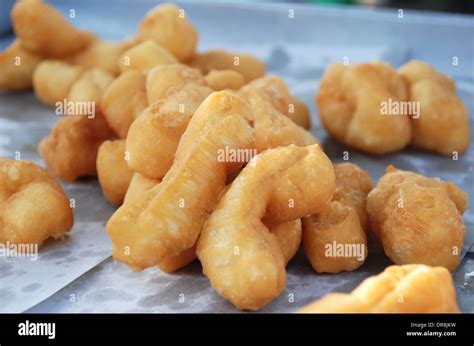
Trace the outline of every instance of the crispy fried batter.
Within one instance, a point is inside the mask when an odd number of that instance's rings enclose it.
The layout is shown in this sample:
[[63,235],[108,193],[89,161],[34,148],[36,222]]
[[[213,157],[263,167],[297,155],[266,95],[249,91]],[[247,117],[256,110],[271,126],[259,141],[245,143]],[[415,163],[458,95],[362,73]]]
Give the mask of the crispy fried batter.
[[171,64],[177,63],[177,61],[173,55],[163,47],[151,40],[148,40],[130,48],[121,55],[118,61],[120,71],[123,72],[130,70],[137,70],[146,73],[155,66]]
[[319,214],[303,218],[303,242],[306,255],[314,269],[319,272],[337,273],[344,270],[348,271],[355,270],[363,264],[368,254],[366,233],[367,225],[366,205],[367,195],[372,188],[372,181],[367,172],[350,163],[334,164],[336,183],[335,192],[331,203]]
[[298,311],[304,313],[454,313],[459,312],[456,300],[456,292],[450,272],[442,267],[431,267],[423,265],[388,266],[381,274],[367,278],[355,289],[349,294],[331,293]]
[[453,272],[459,264],[461,257],[461,252],[466,230],[461,215],[467,204],[467,195],[453,184],[444,182],[438,179],[428,178],[413,172],[397,170],[393,166],[389,166],[385,174],[380,180],[377,185],[368,195],[367,206],[370,227],[380,240],[388,257],[396,264],[404,264],[419,263],[435,266],[444,266]]
[[198,54],[190,63],[191,66],[197,68],[205,75],[209,73],[213,70],[232,70],[241,74],[245,78],[245,84],[257,78],[264,76],[266,68],[264,63],[252,55],[230,52],[223,50],[211,50],[204,53]]
[[105,70],[114,75],[118,75],[120,72],[118,61],[122,54],[136,44],[135,40],[128,40],[117,42],[103,40],[99,38],[95,38],[91,44],[84,50],[68,59],[70,63],[81,66],[87,69],[94,68],[99,68]]
[[133,175],[133,171],[128,166],[126,160],[127,158],[125,150],[125,140],[107,140],[100,145],[97,156],[97,162],[96,162],[98,178],[104,195],[107,200],[114,205],[120,205],[123,201]]
[[29,52],[22,48],[18,40],[16,40],[0,54],[0,91],[18,91],[31,89],[33,85],[33,73],[36,67],[42,60],[39,56]]
[[130,158],[128,164],[134,171],[153,179],[159,179],[163,178],[172,165],[179,142],[195,112],[206,97],[212,93],[211,88],[190,82],[179,91],[164,99],[156,102],[147,107],[135,121],[131,126],[128,133],[126,144],[127,150],[130,154]]
[[217,91],[229,89],[232,90],[238,90],[245,85],[245,81],[243,76],[238,72],[231,70],[211,70],[205,77],[207,84],[213,89]]
[[256,136],[256,143],[257,151],[261,152],[267,149],[293,144],[300,146],[305,146],[317,143],[317,140],[307,131],[293,122],[284,112],[288,112],[288,108],[292,101],[291,96],[284,82],[277,77],[270,76],[258,79],[244,86],[239,92],[242,97],[248,101],[252,109],[254,116],[254,124]]
[[293,145],[266,151],[253,158],[234,181],[209,218],[198,241],[197,253],[203,267],[203,271],[219,294],[242,310],[257,310],[272,300],[283,291],[285,284],[285,259],[276,237],[268,228],[269,223],[279,223],[297,219],[308,214],[319,212],[331,200],[335,186],[335,178],[332,164],[318,145],[299,147]]
[[0,243],[9,242],[15,244],[36,244],[40,247],[44,241],[51,237],[56,239],[63,238],[65,234],[73,225],[73,216],[69,201],[60,185],[47,171],[30,161],[23,161],[0,159]]
[[84,71],[83,67],[76,66],[57,60],[43,60],[34,71],[33,78],[33,85],[36,96],[41,102],[47,105],[54,106],[57,102],[61,102],[66,99],[74,83],[80,78]]
[[403,80],[390,65],[383,63],[368,63],[351,66],[347,66],[338,63],[329,65],[322,78],[316,100],[322,124],[332,137],[349,146],[373,154],[384,154],[400,150],[409,144],[411,137],[411,127],[408,115],[384,115],[381,111],[382,102],[389,102],[389,100],[396,102],[407,100],[407,89]]
[[198,34],[196,30],[188,20],[184,10],[179,8],[173,4],[162,4],[151,9],[140,23],[139,30],[139,37],[143,40],[152,40],[164,47],[174,55],[180,62],[186,62],[194,57],[198,38]]
[[105,140],[110,139],[113,135],[112,131],[108,126],[102,116],[97,116],[93,119],[80,115],[69,115],[61,118],[55,125],[49,135],[41,140],[38,147],[38,151],[50,170],[57,176],[66,181],[74,181],[83,176],[95,176],[97,173],[96,166],[97,152],[99,147]]
[[191,83],[205,86],[206,82],[203,76],[198,70],[182,64],[171,64],[169,65],[163,65],[155,67],[148,73],[146,81],[146,91],[149,104],[163,99],[170,96],[180,90],[186,85]]
[[78,52],[84,49],[93,41],[94,37],[92,34],[80,31],[73,27],[73,25],[64,18],[60,12],[53,7],[39,0],[24,0],[17,1],[11,12],[12,23],[16,36],[19,40],[23,48],[33,53],[46,58],[63,58],[67,56]]
[[398,73],[406,80],[409,87],[409,100],[420,103],[419,117],[412,117],[411,123],[412,127],[412,136],[411,145],[417,148],[433,151],[446,155],[451,155],[455,152],[461,153],[466,151],[469,145],[470,139],[469,119],[467,109],[461,99],[456,95],[455,82],[446,76],[438,72],[431,66],[421,61],[413,60],[400,67]]
[[146,76],[139,71],[130,70],[123,73],[117,78],[105,89],[100,102],[100,108],[108,124],[120,138],[126,138],[129,128],[133,122],[148,105],[145,86]]
[[158,264],[168,257],[177,255],[194,245],[208,216],[213,209],[220,192],[225,186],[226,177],[230,170],[239,168],[238,162],[221,162],[217,159],[220,151],[227,147],[233,150],[250,149],[254,147],[254,133],[251,123],[252,116],[247,104],[236,95],[223,91],[211,94],[196,111],[179,143],[174,163],[161,183],[136,199],[118,209],[107,224],[107,230],[113,242],[113,255],[116,260],[121,261],[135,269],[141,269]]

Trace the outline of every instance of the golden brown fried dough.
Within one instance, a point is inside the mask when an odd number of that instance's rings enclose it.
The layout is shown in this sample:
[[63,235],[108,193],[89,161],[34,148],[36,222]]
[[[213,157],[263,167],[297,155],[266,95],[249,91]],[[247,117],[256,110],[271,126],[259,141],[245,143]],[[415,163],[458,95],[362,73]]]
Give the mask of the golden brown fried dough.
[[23,48],[37,55],[47,58],[63,58],[67,56],[78,52],[84,49],[91,43],[94,38],[91,34],[75,29],[71,23],[64,18],[60,12],[51,6],[39,0],[22,0],[17,1],[11,12],[12,23],[16,36],[19,40]]
[[292,145],[269,150],[254,157],[234,181],[207,221],[198,241],[197,253],[203,267],[203,271],[217,292],[241,310],[257,310],[279,295],[285,287],[285,261],[282,251],[274,234],[270,233],[268,227],[269,222],[279,223],[297,219],[305,215],[318,212],[331,200],[335,186],[335,178],[332,164],[317,144],[307,147],[299,147]]
[[120,138],[126,138],[130,126],[133,122],[148,105],[145,86],[146,76],[139,71],[131,70],[123,73],[111,83],[104,91],[100,104],[101,110],[108,124]]
[[245,85],[245,81],[242,75],[238,72],[231,70],[211,70],[205,77],[207,84],[213,89],[217,91],[229,89],[232,90],[238,90]]
[[[196,259],[195,246],[184,251],[177,255],[170,256],[161,261],[157,266],[163,271],[168,273],[172,273],[184,267]],[[143,176],[136,172],[133,176],[124,199],[124,204],[129,202],[136,198],[142,198],[140,195],[147,191],[159,184],[161,180],[150,179]]]
[[373,189],[373,183],[371,178],[367,171],[363,170],[355,164],[349,163],[342,163],[338,164],[334,164],[334,168],[336,177],[336,189],[334,194],[333,201],[338,201],[347,206],[355,210],[361,225],[364,230],[368,229],[367,220],[367,215],[366,206],[368,193]]
[[173,64],[174,65],[158,66],[151,70],[147,78],[147,95],[151,105],[144,110],[131,127],[127,139],[127,149],[130,153],[129,167],[138,172],[150,178],[159,179],[163,177],[171,166],[180,139],[196,109],[208,95],[212,93],[212,89],[205,86],[205,81],[200,72],[185,65]]
[[41,58],[29,52],[22,48],[18,41],[15,41],[0,54],[0,91],[18,91],[31,89],[33,85],[33,73],[37,65],[41,62]]
[[456,152],[462,153],[466,151],[469,145],[470,139],[469,119],[467,109],[461,99],[456,95],[455,82],[446,76],[438,72],[431,66],[421,61],[413,60],[400,67],[398,73],[406,80],[409,87],[409,100],[420,104],[419,116],[412,116],[412,138],[411,143],[414,147],[437,152],[446,155],[452,155]]
[[358,216],[354,209],[338,201],[333,201],[322,211],[318,214],[303,218],[303,242],[306,256],[310,262],[314,270],[320,273],[338,273],[342,271],[351,271],[360,267],[364,262],[367,256],[367,239],[366,234],[360,223]]
[[297,97],[293,96],[287,112],[287,116],[295,123],[304,128],[309,130],[311,127],[311,118],[309,109],[306,104],[302,100]]
[[49,135],[41,140],[38,147],[38,151],[47,165],[48,169],[65,181],[74,181],[83,176],[95,176],[97,173],[96,166],[97,152],[100,145],[106,140],[111,138],[113,134],[103,117],[97,116],[93,119],[80,115],[69,115],[61,118],[55,125]]
[[408,145],[411,139],[411,127],[409,115],[400,115],[382,114],[382,108],[383,102],[405,102],[408,96],[407,89],[403,80],[390,65],[383,63],[369,63],[352,66],[347,66],[337,63],[328,67],[322,78],[316,100],[322,124],[332,137],[348,146],[373,154],[385,154],[399,150]]
[[244,78],[246,83],[247,83],[257,78],[264,76],[266,68],[264,63],[255,57],[251,55],[246,54],[229,52],[224,50],[211,50],[204,53],[198,54],[190,63],[191,66],[197,68],[205,75],[209,73],[213,70],[232,70],[241,74]]
[[302,237],[302,226],[301,219],[297,219],[292,221],[284,222],[280,224],[269,227],[269,231],[274,234],[279,245],[284,259],[285,265],[294,257],[299,249],[301,243]]
[[455,313],[459,312],[456,300],[456,291],[450,274],[444,267],[431,267],[423,265],[388,266],[380,275],[370,277],[364,281],[349,294],[331,293],[298,311],[304,313]]
[[[294,256],[298,250],[301,240],[302,229],[301,226],[301,220],[299,219],[270,227],[270,232],[274,233],[280,246],[286,263],[288,263]],[[174,272],[184,267],[196,259],[196,246],[193,247],[184,251],[177,255],[167,257],[157,265],[162,271],[169,273]],[[138,173],[135,173],[133,176],[125,196],[124,204],[136,198],[141,198],[139,195],[148,190],[159,184],[160,180],[146,178]]]
[[68,115],[86,115],[91,118],[95,117],[96,113],[100,112],[100,101],[105,90],[114,79],[113,75],[105,70],[97,68],[91,68],[93,69],[86,70],[72,86],[68,94],[67,99],[68,102],[74,102],[75,105],[81,104],[88,104],[88,108],[93,107],[93,115],[86,113],[91,111],[80,107],[74,108],[74,112],[68,112]]
[[0,159],[0,243],[9,242],[13,244],[34,244],[41,246],[44,241],[51,237],[56,239],[63,238],[65,234],[73,225],[73,215],[70,203],[63,190],[56,180],[42,168],[30,161],[23,161]]
[[148,178],[138,173],[134,173],[131,180],[124,197],[124,204],[134,199],[139,197],[142,193],[149,190],[155,186],[160,183],[160,180]]
[[128,166],[126,160],[127,158],[125,150],[125,140],[107,140],[100,145],[97,156],[97,175],[104,195],[107,200],[114,205],[120,205],[123,201],[133,175],[133,171]]
[[435,266],[444,266],[453,272],[459,264],[466,230],[462,218],[462,214],[467,204],[467,195],[453,184],[444,182],[438,179],[428,178],[413,172],[397,170],[393,166],[389,166],[385,174],[379,181],[377,185],[368,195],[367,206],[370,227],[380,240],[388,257],[396,264],[405,264],[418,263]]
[[363,264],[367,256],[367,243],[366,230],[367,226],[366,203],[367,195],[372,188],[372,181],[367,172],[350,163],[334,164],[336,180],[336,189],[331,203],[319,214],[303,218],[303,242],[306,256],[314,269],[319,272],[339,273],[337,272],[355,270]]
[[191,68],[182,64],[171,64],[169,65],[164,65],[155,67],[148,73],[146,81],[146,91],[149,104],[163,99],[182,89],[186,85],[191,83],[205,86],[206,82],[199,70]]
[[305,146],[317,143],[317,140],[307,131],[293,122],[283,112],[288,110],[288,105],[293,101],[286,86],[282,80],[276,77],[265,77],[256,80],[243,87],[238,93],[250,103],[254,116],[254,125],[256,136],[256,143],[257,151],[261,152],[267,149],[293,144],[300,146]]
[[243,97],[247,97],[255,93],[259,93],[270,101],[275,109],[276,109],[281,113],[287,115],[290,109],[293,100],[287,85],[282,79],[276,76],[268,76],[256,79],[244,86],[239,92]]
[[222,91],[210,94],[196,111],[180,141],[173,164],[161,183],[147,192],[146,196],[132,200],[119,208],[107,223],[107,231],[113,242],[113,254],[114,258],[138,270],[158,264],[168,257],[178,255],[194,245],[208,216],[216,203],[219,193],[225,186],[226,177],[230,170],[239,168],[239,162],[221,162],[217,159],[220,150],[226,148],[234,150],[251,149],[254,144],[254,132],[251,126],[252,115],[247,103],[234,94]]
[[198,33],[188,20],[184,10],[179,8],[173,4],[162,4],[155,7],[148,12],[140,24],[139,31],[139,37],[143,40],[152,40],[164,47],[174,55],[180,62],[187,62],[194,56],[198,38]]
[[147,40],[129,49],[122,54],[118,61],[119,68],[121,72],[132,70],[137,70],[146,73],[155,66],[178,63],[173,55],[163,47],[151,40]]
[[68,60],[73,64],[78,65],[87,69],[98,68],[105,70],[114,75],[118,75],[120,72],[118,61],[124,52],[132,47],[136,43],[132,40],[128,40],[119,42],[106,41],[99,38],[96,38],[86,49],[73,56]]
[[[298,251],[301,241],[302,234],[301,221],[302,220],[298,219],[293,221],[285,222],[269,228],[269,231],[274,234],[282,252],[285,265],[291,260]],[[193,261],[197,258],[196,251],[196,243],[193,247],[182,252],[178,255],[168,257],[158,264],[158,267],[163,271],[169,273],[177,271]]]
[[81,76],[84,71],[83,67],[76,66],[57,60],[45,60],[38,65],[33,74],[33,84],[36,97],[43,103],[47,105],[54,106],[58,102],[63,102],[67,97],[73,85]]
[[211,88],[192,83],[187,85],[177,92],[166,98],[160,101],[155,102],[146,108],[130,127],[127,138],[126,144],[127,150],[130,154],[130,158],[128,164],[134,171],[153,179],[159,179],[163,178],[173,163],[180,139],[187,127],[195,112],[207,96],[213,92]]

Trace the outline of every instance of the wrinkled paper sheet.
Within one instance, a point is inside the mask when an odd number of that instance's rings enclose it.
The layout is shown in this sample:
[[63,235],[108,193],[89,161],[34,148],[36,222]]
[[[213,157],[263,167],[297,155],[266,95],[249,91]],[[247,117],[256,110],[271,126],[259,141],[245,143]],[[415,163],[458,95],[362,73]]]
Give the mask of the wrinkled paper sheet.
[[[471,201],[474,197],[472,180],[474,155],[473,145],[458,161],[409,149],[383,157],[368,156],[349,149],[331,140],[319,124],[313,98],[324,69],[329,63],[348,57],[350,64],[378,59],[387,61],[397,66],[413,57],[423,58],[458,80],[458,91],[469,110],[473,129],[474,95],[472,56],[460,37],[455,43],[447,29],[434,35],[435,23],[445,23],[462,36],[469,24],[464,20],[429,17],[417,14],[407,14],[405,25],[399,27],[394,13],[321,7],[308,8],[291,5],[296,11],[292,22],[288,20],[288,5],[258,5],[250,10],[248,5],[183,3],[183,7],[200,31],[200,49],[223,48],[254,54],[266,61],[270,73],[283,77],[293,93],[303,99],[311,108],[314,134],[321,140],[327,153],[334,162],[341,162],[344,150],[350,152],[350,160],[368,171],[376,182],[388,164],[454,182],[467,192]],[[0,312],[236,312],[234,308],[213,290],[197,261],[175,274],[165,274],[154,268],[137,273],[110,258],[111,244],[103,226],[114,210],[103,198],[97,181],[91,179],[72,184],[63,183],[66,193],[76,200],[75,225],[65,241],[50,241],[42,248],[36,262],[26,258],[0,258]],[[288,265],[286,290],[261,312],[290,312],[329,292],[349,292],[368,276],[379,273],[390,263],[379,244],[370,238],[368,260],[356,271],[331,275],[314,273],[301,251]],[[24,159],[30,159],[44,165],[36,150],[37,144],[58,119],[53,110],[39,104],[31,93],[0,94],[0,156],[13,157],[18,150]],[[64,10],[76,8],[77,25],[87,28],[106,38],[117,39],[133,33],[140,18],[154,3],[145,1],[129,6],[122,0],[112,6],[109,1],[94,2],[90,1],[62,1],[58,6]],[[454,275],[460,306],[463,311],[474,312],[474,256],[468,254]],[[472,206],[463,215],[468,231],[462,255],[473,245],[474,214]],[[448,48],[448,56],[459,54],[461,63],[453,69],[450,58],[442,62],[440,58]],[[0,45],[4,46],[12,38],[5,38]],[[100,14],[108,11],[106,18]]]

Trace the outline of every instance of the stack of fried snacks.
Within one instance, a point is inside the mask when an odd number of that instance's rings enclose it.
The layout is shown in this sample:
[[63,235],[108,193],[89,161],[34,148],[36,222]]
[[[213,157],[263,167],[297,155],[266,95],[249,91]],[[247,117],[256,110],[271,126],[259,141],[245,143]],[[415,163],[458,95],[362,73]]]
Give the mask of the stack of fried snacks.
[[[33,89],[39,101],[63,115],[37,147],[50,172],[70,183],[86,176],[97,176],[106,199],[119,208],[105,225],[113,245],[113,258],[138,271],[155,266],[166,272],[175,272],[197,258],[215,291],[241,310],[259,310],[285,290],[286,266],[303,244],[305,254],[316,273],[336,273],[358,269],[368,256],[367,232],[375,232],[391,260],[398,264],[422,263],[454,270],[459,263],[465,229],[461,216],[467,205],[467,195],[453,184],[390,168],[373,190],[370,175],[352,163],[333,165],[309,130],[311,126],[309,108],[290,92],[284,81],[276,76],[265,76],[266,64],[251,55],[220,50],[197,52],[198,33],[184,10],[172,4],[157,5],[146,14],[133,37],[111,43],[73,26],[57,10],[40,0],[19,0],[11,12],[16,41],[0,55],[0,91],[17,91]],[[455,92],[454,82],[423,62],[411,61],[397,71],[384,62],[351,66],[332,64],[323,77],[316,99],[322,124],[333,137],[350,146],[376,155],[393,152],[409,145],[447,155],[465,151],[469,143],[467,111]],[[0,242],[31,242],[39,245],[49,237],[60,238],[72,225],[72,212],[62,189],[48,173],[30,162],[0,161]],[[323,312],[457,312],[450,274],[443,268],[417,265],[388,268],[382,275],[367,280],[350,295],[330,295],[305,310]],[[391,115],[382,113],[383,102],[420,104],[419,113]],[[405,300],[400,305],[393,300],[400,290]]]

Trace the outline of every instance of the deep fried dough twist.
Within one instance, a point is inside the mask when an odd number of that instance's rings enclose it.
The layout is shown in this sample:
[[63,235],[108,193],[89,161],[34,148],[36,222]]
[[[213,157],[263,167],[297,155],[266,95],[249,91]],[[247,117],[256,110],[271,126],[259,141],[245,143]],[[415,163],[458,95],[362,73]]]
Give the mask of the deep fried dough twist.
[[293,144],[300,146],[305,146],[317,143],[317,140],[306,130],[292,121],[285,113],[288,112],[288,107],[292,100],[291,96],[284,82],[277,77],[270,76],[255,80],[242,88],[239,93],[242,97],[248,101],[252,109],[254,116],[254,123],[256,138],[256,143],[257,151],[261,152],[267,149]]
[[281,293],[285,285],[285,264],[282,251],[275,236],[269,230],[267,226],[269,222],[278,223],[296,219],[309,214],[318,212],[331,200],[335,186],[334,170],[330,161],[318,145],[304,147],[290,146],[269,150],[253,158],[234,181],[209,218],[198,242],[197,253],[203,267],[203,271],[219,294],[242,310],[257,310],[269,302]]
[[252,116],[247,103],[234,94],[223,91],[213,93],[203,102],[194,115],[179,143],[174,163],[160,184],[150,190],[140,197],[120,207],[107,224],[107,230],[113,242],[113,257],[135,269],[141,269],[158,264],[167,257],[180,254],[194,245],[208,216],[213,209],[220,192],[224,188],[227,175],[230,171],[238,168],[242,163],[218,160],[219,152],[227,148],[233,150],[250,149],[254,148],[254,131],[251,125]]

